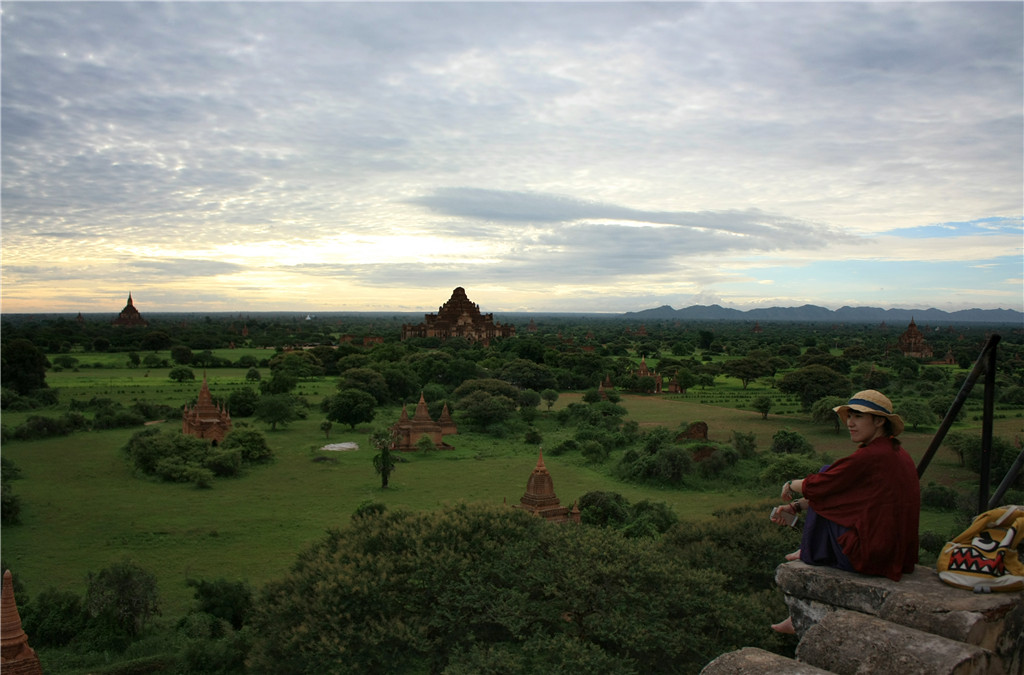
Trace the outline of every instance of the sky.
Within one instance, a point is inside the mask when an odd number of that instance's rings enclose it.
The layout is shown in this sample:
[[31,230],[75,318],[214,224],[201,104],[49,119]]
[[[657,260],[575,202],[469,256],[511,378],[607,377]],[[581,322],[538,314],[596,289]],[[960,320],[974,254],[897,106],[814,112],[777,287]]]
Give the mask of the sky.
[[2,2],[0,312],[119,312],[130,292],[140,312],[247,311],[435,311],[459,285],[484,312],[620,312],[711,303],[741,309],[775,306],[1024,309],[1024,4],[1017,2],[580,3]]

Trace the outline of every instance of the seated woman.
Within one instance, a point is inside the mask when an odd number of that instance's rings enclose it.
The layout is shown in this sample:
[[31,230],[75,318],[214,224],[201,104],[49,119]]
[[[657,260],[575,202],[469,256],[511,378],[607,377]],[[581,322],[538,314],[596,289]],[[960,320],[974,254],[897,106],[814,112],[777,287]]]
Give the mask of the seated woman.
[[[902,574],[912,572],[917,561],[920,488],[915,463],[896,438],[904,429],[903,419],[893,412],[891,401],[879,392],[868,390],[857,393],[847,404],[833,408],[848,429],[851,440],[859,446],[854,453],[802,479],[787,481],[782,490],[782,499],[791,502],[779,507],[778,512],[792,514],[807,513],[799,551],[786,557],[789,561],[799,559],[807,564],[828,566],[864,574],[882,576],[898,581]],[[784,633],[795,633],[791,617],[771,627]],[[779,513],[773,521],[784,525],[783,516]]]

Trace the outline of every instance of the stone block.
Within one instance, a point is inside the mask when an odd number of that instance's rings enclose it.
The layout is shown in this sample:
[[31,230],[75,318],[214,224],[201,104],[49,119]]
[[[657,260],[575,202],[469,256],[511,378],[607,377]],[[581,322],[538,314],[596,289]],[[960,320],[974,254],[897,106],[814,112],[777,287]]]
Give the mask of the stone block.
[[747,647],[718,657],[703,668],[700,675],[830,675],[829,671],[754,647]]
[[905,675],[992,675],[1003,672],[1001,665],[988,650],[897,624],[856,611],[838,610],[830,613],[806,631],[797,648],[798,659],[841,675],[872,675],[881,673]]
[[781,564],[776,573],[776,582],[785,595],[794,617],[794,624],[800,636],[832,608],[854,610],[898,624],[991,650],[1007,661],[1021,662],[1021,652],[1024,648],[1024,593],[977,594],[942,583],[934,569],[920,566],[897,582],[881,577],[867,576],[826,567],[810,566],[800,562]]

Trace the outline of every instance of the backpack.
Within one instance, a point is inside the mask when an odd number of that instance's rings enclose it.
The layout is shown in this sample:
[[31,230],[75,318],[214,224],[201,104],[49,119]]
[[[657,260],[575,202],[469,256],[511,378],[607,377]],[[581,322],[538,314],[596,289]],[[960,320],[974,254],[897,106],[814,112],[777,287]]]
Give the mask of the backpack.
[[1024,538],[1024,506],[1013,505],[992,509],[976,516],[970,527],[944,546],[937,560],[937,567],[940,579],[948,584],[980,593],[1024,590],[1024,565],[1020,560],[1017,548]]

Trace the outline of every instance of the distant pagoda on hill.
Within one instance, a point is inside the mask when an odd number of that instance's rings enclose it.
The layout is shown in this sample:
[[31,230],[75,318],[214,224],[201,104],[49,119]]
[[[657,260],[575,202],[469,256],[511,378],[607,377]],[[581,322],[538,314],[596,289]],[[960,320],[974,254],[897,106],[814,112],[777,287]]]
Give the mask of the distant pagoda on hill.
[[493,314],[482,314],[478,306],[470,301],[463,287],[456,287],[449,300],[441,306],[436,314],[426,314],[424,322],[416,325],[406,323],[402,327],[401,340],[418,337],[436,337],[442,340],[458,337],[474,342],[481,342],[487,346],[492,339],[515,336],[515,327],[494,322]]
[[142,318],[140,313],[133,303],[133,299],[131,293],[129,294],[126,306],[122,309],[117,318],[113,320],[112,324],[116,326],[137,327],[143,327],[148,326],[148,322]]

